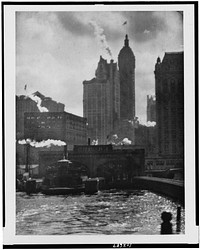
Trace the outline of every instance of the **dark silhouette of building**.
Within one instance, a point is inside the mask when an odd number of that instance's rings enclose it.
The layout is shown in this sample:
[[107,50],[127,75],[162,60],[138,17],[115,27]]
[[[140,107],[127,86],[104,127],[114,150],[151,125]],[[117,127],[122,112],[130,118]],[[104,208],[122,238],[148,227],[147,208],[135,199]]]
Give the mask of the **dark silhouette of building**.
[[86,118],[84,118],[65,112],[26,112],[24,115],[24,124],[25,132],[24,130],[25,137],[39,142],[40,141],[51,139],[56,140],[60,140],[65,142],[69,145],[82,144],[87,144]]
[[132,50],[129,46],[129,42],[128,35],[126,35],[125,38],[124,42],[124,46],[120,51],[118,57],[118,61],[120,80],[120,119],[122,120],[126,119],[129,120],[133,120],[135,116],[135,57]]
[[83,82],[84,91],[83,98],[83,109],[84,117],[86,117],[88,122],[88,136],[91,137],[91,141],[95,141],[99,144],[107,144],[115,133],[122,140],[126,138],[131,141],[132,144],[135,144],[134,126],[135,108],[135,57],[129,45],[128,35],[126,35],[124,42],[124,46],[120,51],[118,58],[119,72],[117,68],[117,63],[114,63],[111,59],[110,64],[101,57],[97,68],[95,76],[92,80]]
[[[75,145],[72,151],[68,151],[68,157],[72,164],[73,165],[77,165],[86,168],[88,177],[105,177],[106,181],[115,183],[118,181],[124,181],[126,182],[135,176],[142,175],[144,171],[144,149],[139,149],[132,147],[124,147],[122,148],[111,145]],[[48,166],[55,165],[57,161],[63,158],[63,151],[40,151],[39,156],[39,173],[41,177],[45,175],[45,171]]]
[[136,122],[135,125],[135,145],[142,147],[145,149],[145,156],[148,157],[153,156],[157,153],[156,142],[157,144],[157,139],[156,126],[149,126],[143,125],[138,122]]
[[[20,96],[16,96],[16,135],[17,139],[23,139],[24,137],[24,113],[27,112],[39,112],[39,109],[36,101],[35,101],[29,96],[22,95]],[[65,105],[61,103],[57,102],[53,100],[49,97],[46,97],[39,92],[38,91],[34,93],[30,96],[37,98],[41,101],[40,105],[43,107],[45,107],[48,111],[53,112],[63,112],[64,110]]]
[[114,63],[112,59],[109,64],[107,61],[100,56],[100,58],[97,69],[95,73],[95,78],[89,81],[83,81],[83,114],[86,119],[87,117],[88,127],[88,135],[91,139],[91,141],[98,141],[98,144],[106,144],[108,135],[115,127],[119,119],[120,113],[120,104],[119,81],[119,77],[117,67],[117,63]]
[[155,96],[153,96],[147,95],[147,123],[148,121],[152,122],[156,122],[156,103]]
[[163,60],[161,61],[159,57],[155,66],[155,71],[156,97],[156,117],[157,131],[158,145],[159,155],[164,156],[173,156],[179,157],[183,159],[184,151],[184,83],[183,60],[183,52],[174,52],[170,53],[165,53]]

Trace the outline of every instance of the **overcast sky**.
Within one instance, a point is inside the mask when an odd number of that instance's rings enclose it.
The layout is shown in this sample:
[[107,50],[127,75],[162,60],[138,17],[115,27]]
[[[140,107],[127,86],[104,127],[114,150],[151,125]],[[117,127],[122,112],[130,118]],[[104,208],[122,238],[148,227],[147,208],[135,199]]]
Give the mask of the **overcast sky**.
[[[64,103],[66,111],[81,116],[83,115],[83,81],[93,79],[98,62],[101,54],[109,62],[111,58],[109,51],[116,63],[120,49],[123,47],[126,31],[129,37],[129,44],[136,58],[136,77],[135,81],[136,95],[136,116],[143,120],[146,120],[146,100],[148,94],[155,94],[155,90],[154,67],[158,56],[162,59],[165,52],[183,51],[183,25],[182,14],[178,12],[149,12],[136,11],[118,12],[103,11],[99,12],[17,12],[16,17],[16,95],[28,94],[28,95],[36,91],[50,97],[56,101]],[[25,92],[24,85],[28,85]],[[122,24],[127,20],[127,25]]]

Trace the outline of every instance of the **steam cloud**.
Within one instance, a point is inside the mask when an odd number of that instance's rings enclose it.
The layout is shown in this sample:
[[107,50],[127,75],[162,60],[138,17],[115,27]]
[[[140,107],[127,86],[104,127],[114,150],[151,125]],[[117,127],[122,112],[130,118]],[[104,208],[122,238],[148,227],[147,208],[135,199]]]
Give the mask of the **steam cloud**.
[[93,140],[91,144],[92,145],[98,145],[98,138],[97,140]]
[[91,20],[89,23],[94,29],[94,33],[99,43],[102,47],[104,49],[105,49],[112,59],[112,53],[110,49],[106,40],[106,37],[104,33],[104,29],[99,26],[95,21]]
[[119,139],[117,134],[113,134],[115,135],[112,135],[111,142],[109,142],[113,145],[119,146],[120,145],[131,145],[132,141],[127,138],[125,138],[121,140],[116,140]]
[[156,126],[156,122],[152,121],[154,122],[148,121],[149,122],[144,122],[141,120],[139,120],[139,123],[144,126],[148,127],[152,127]]
[[42,107],[41,104],[42,101],[41,98],[36,95],[32,94],[28,97],[30,98],[37,103],[37,106],[40,112],[49,112],[49,111],[46,107]]
[[131,142],[128,138],[124,138],[121,143],[121,144],[126,145],[130,145],[131,143]]
[[58,140],[54,140],[50,139],[41,141],[42,142],[37,142],[33,140],[33,141],[30,139],[24,139],[17,142],[22,145],[27,144],[32,145],[30,146],[38,148],[41,147],[46,147],[48,148],[53,145],[56,146],[65,146],[66,144],[65,142]]

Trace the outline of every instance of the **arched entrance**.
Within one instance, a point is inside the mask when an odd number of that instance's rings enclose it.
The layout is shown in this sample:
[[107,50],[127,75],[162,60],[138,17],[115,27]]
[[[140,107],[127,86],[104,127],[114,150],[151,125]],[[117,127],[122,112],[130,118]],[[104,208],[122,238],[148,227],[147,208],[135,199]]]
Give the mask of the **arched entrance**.
[[97,176],[100,177],[104,177],[107,184],[111,184],[114,183],[127,181],[129,178],[129,173],[125,161],[121,160],[122,161],[110,161],[98,166],[97,169]]

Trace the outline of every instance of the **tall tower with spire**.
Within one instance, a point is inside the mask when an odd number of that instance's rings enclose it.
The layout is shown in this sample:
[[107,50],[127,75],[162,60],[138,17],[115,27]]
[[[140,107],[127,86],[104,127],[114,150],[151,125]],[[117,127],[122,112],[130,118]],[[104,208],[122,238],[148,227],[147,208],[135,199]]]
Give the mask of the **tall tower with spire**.
[[129,42],[128,35],[126,34],[124,42],[124,46],[120,51],[118,57],[118,61],[120,80],[120,119],[123,120],[133,120],[135,116],[135,58],[134,54],[132,50],[129,46]]

